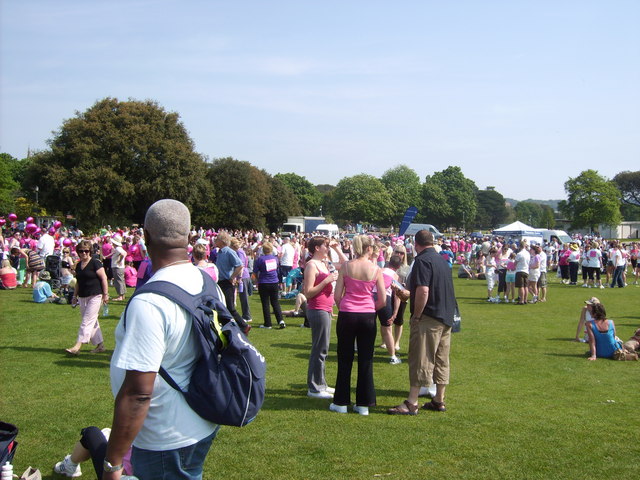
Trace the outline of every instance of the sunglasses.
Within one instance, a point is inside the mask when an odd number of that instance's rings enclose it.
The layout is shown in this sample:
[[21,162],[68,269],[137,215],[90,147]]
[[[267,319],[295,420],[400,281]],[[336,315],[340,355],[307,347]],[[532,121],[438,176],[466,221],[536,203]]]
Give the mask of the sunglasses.
[[90,253],[90,250],[82,249],[78,249],[77,252],[80,253]]

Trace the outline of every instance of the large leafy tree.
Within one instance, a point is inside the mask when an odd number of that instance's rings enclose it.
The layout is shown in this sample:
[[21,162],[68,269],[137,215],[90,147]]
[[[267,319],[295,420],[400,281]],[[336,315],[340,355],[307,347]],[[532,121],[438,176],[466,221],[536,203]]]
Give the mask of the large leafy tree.
[[578,228],[588,227],[594,232],[599,224],[610,225],[617,225],[621,221],[620,206],[620,192],[614,182],[607,179],[594,170],[589,169],[574,178],[570,178],[565,184],[565,191],[569,197],[559,203],[559,210],[570,219],[573,227]]
[[273,176],[287,186],[296,198],[302,210],[302,214],[311,216],[318,215],[323,200],[322,195],[314,186],[314,185],[303,176],[298,175],[294,173],[279,173]]
[[624,220],[631,221],[640,220],[640,171],[630,172],[632,171],[624,171],[617,174],[613,179],[621,193],[621,201],[622,199],[621,212]]
[[207,177],[213,186],[213,195],[215,206],[215,212],[210,221],[217,227],[240,228],[244,229],[265,227],[265,217],[268,211],[268,203],[271,199],[269,179],[265,172],[246,162],[227,157],[214,160],[207,170]]
[[412,169],[405,165],[400,165],[388,170],[382,175],[381,180],[391,197],[394,207],[394,212],[390,219],[393,224],[399,225],[407,208],[411,206],[416,206],[420,211],[421,205],[421,198],[422,186],[418,174]]
[[10,213],[15,207],[15,193],[19,186],[15,179],[15,173],[18,160],[6,153],[0,153],[0,215]]
[[350,177],[344,177],[338,184],[333,194],[332,207],[337,218],[354,223],[371,223],[381,225],[387,223],[393,214],[394,208],[391,197],[380,180],[368,174],[360,174]]
[[492,187],[489,187],[485,190],[481,190],[477,191],[477,211],[476,224],[482,228],[495,228],[506,221],[509,215],[509,212],[506,206],[504,197]]
[[516,219],[533,227],[537,227],[540,226],[540,221],[542,217],[542,207],[537,203],[525,201],[520,201],[514,208],[516,216]]
[[623,202],[631,205],[640,206],[640,171],[624,171],[617,174],[613,179],[621,194],[621,198]]
[[266,224],[270,231],[275,232],[287,221],[287,217],[291,215],[300,215],[303,211],[299,204],[299,199],[285,182],[282,181],[278,175],[273,177],[262,171],[268,180],[269,188],[269,200],[267,203],[267,210],[265,218]]
[[[423,194],[425,202],[425,213],[427,217],[432,216],[436,224],[441,227],[458,226],[465,226],[475,221],[477,210],[477,187],[473,181],[465,177],[460,168],[456,166],[450,166],[446,169],[426,177],[425,186]],[[438,199],[427,198],[432,193],[438,193]],[[442,200],[446,201],[444,205],[439,204]]]
[[149,205],[160,198],[175,198],[193,209],[204,196],[207,190],[204,161],[194,150],[193,143],[176,113],[167,112],[154,101],[120,101],[114,98],[104,98],[83,113],[77,112],[75,117],[65,121],[49,142],[50,150],[36,154],[26,172],[25,183],[29,189],[39,185],[41,203],[52,210],[59,210],[64,206],[65,211],[73,214],[85,225],[95,226],[103,224],[133,221],[141,222]]

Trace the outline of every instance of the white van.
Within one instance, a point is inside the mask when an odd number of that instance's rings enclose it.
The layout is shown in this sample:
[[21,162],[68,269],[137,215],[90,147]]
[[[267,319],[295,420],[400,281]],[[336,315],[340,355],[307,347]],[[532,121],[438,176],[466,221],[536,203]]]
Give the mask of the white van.
[[337,225],[335,224],[319,224],[315,229],[315,231],[321,235],[327,236],[330,237],[338,236],[339,234],[339,229]]
[[557,241],[559,244],[570,243],[572,239],[565,231],[561,230],[537,229],[543,234],[543,239],[547,242]]
[[414,235],[418,232],[422,230],[427,230],[431,232],[436,239],[444,236],[436,227],[430,224],[412,223],[408,227],[404,234],[405,235]]

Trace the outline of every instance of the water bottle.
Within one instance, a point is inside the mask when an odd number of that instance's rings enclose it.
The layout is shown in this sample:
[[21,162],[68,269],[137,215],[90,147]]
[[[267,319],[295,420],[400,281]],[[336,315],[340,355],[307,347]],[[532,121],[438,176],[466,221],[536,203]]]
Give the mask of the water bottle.
[[107,317],[109,314],[109,307],[108,303],[103,304],[102,315],[104,317]]
[[9,461],[8,461],[2,466],[1,475],[1,480],[13,480],[13,467]]

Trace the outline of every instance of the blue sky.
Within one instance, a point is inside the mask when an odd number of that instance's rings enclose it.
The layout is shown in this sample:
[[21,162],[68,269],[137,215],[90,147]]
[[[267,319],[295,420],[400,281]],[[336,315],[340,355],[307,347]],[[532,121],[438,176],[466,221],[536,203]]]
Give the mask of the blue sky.
[[422,178],[455,164],[481,188],[491,185],[508,198],[565,199],[563,183],[589,167],[610,178],[620,171],[640,168],[640,1],[584,1],[322,1],[138,1],[0,0],[0,150],[22,159],[29,148],[42,150],[62,121],[105,97],[154,99],[167,110],[179,113],[199,152],[211,158],[231,156],[273,173],[293,171],[316,183],[336,184],[341,178],[365,172],[377,176],[398,164],[410,165]]

